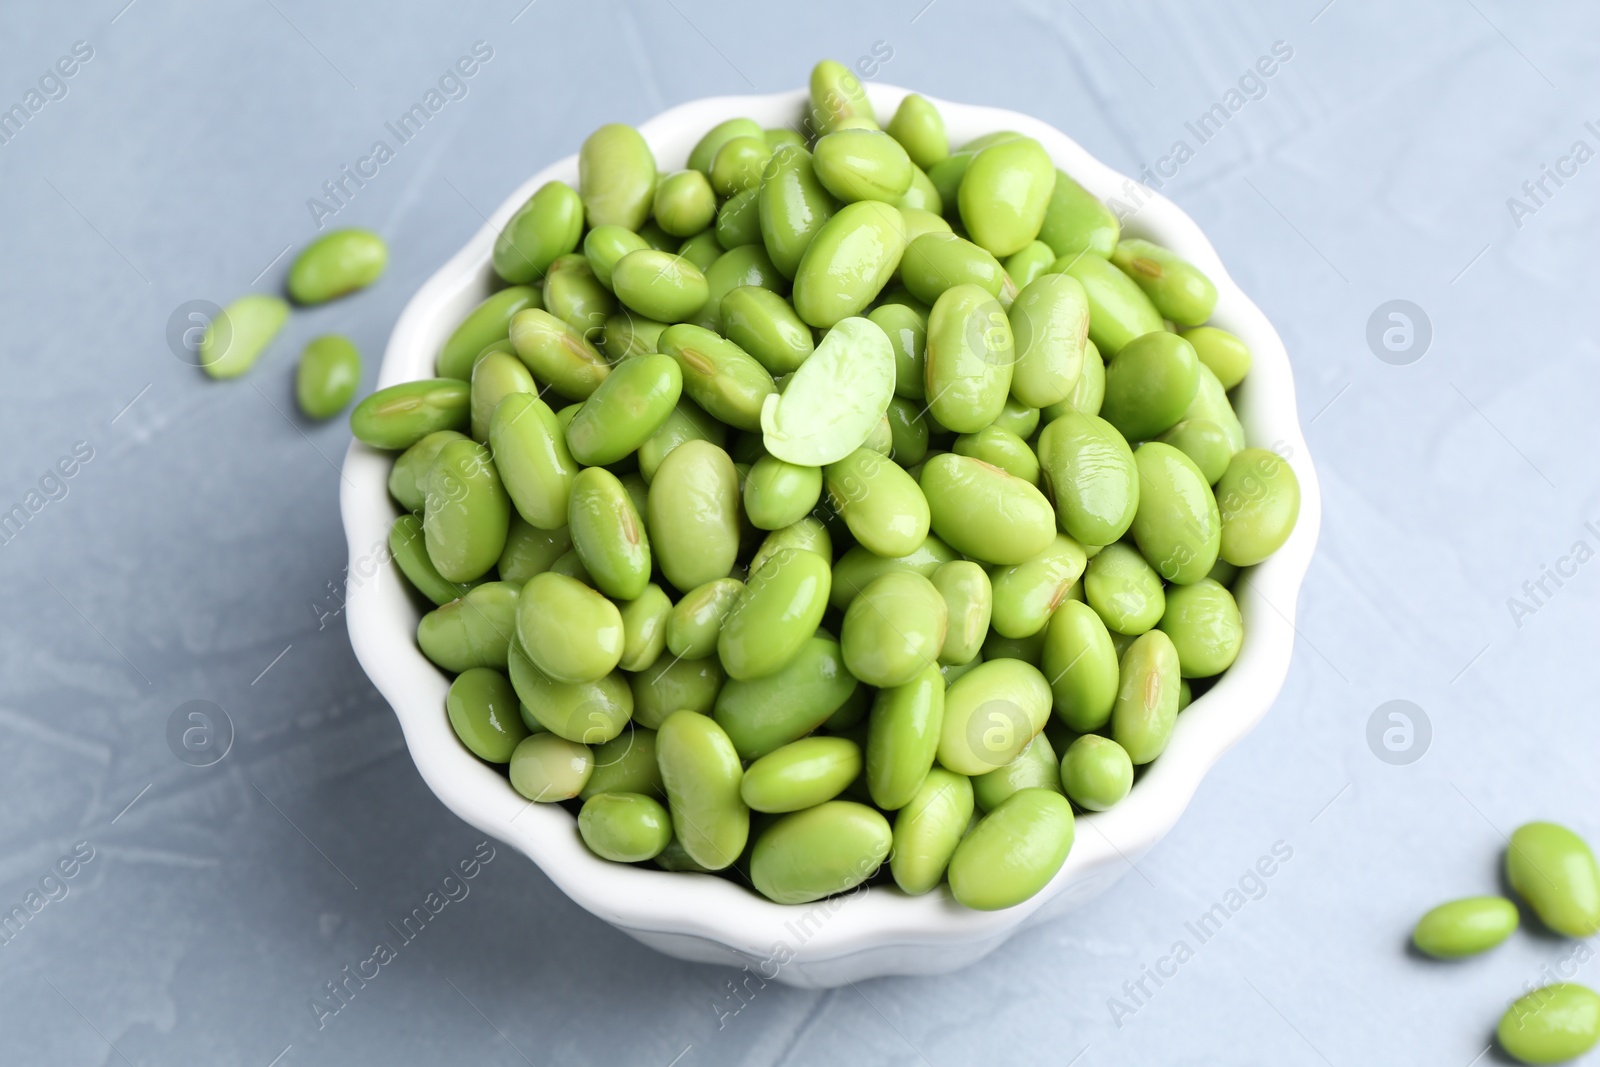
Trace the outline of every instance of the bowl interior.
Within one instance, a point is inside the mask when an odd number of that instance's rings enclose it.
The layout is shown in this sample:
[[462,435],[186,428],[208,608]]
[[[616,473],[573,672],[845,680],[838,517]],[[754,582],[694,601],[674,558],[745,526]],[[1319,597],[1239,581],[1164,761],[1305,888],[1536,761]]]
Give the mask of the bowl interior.
[[[1275,556],[1244,574],[1236,591],[1247,634],[1235,666],[1181,715],[1167,751],[1142,774],[1131,794],[1112,810],[1080,818],[1076,842],[1065,866],[1043,892],[1016,908],[988,914],[956,906],[944,891],[909,898],[889,884],[808,906],[779,906],[725,879],[613,864],[591,855],[578,837],[574,818],[559,806],[528,803],[513,791],[502,774],[474,758],[456,738],[443,711],[448,678],[421,655],[413,637],[420,611],[387,558],[387,531],[399,510],[385,489],[392,456],[353,442],[347,455],[341,503],[351,552],[347,609],[352,643],[365,670],[396,712],[415,763],[430,787],[463,820],[527,853],[559,886],[586,909],[624,928],[706,939],[747,958],[767,956],[775,943],[795,943],[794,921],[803,914],[825,914],[800,941],[807,956],[826,960],[874,945],[955,943],[1002,936],[1032,918],[1059,911],[1105,887],[1172,827],[1206,771],[1261,718],[1282,685],[1292,650],[1294,605],[1320,526],[1320,494],[1298,421],[1288,355],[1268,320],[1233,282],[1199,227],[1174,205],[1099,162],[1064,134],[1030,116],[999,109],[937,101],[954,144],[1003,128],[1035,137],[1065,171],[1124,215],[1124,232],[1158,241],[1205,270],[1220,294],[1212,321],[1243,338],[1254,355],[1252,371],[1233,399],[1251,444],[1276,448],[1299,475],[1303,499],[1300,520],[1288,543]],[[578,181],[575,154],[537,173],[495,210],[488,223],[418,291],[396,324],[377,379],[379,387],[432,376],[435,354],[458,321],[494,288],[490,256],[496,233],[534,190],[549,180]],[[703,99],[671,109],[640,126],[664,173],[681,167],[702,132],[728,117],[749,116],[766,126],[797,126],[806,97],[804,90],[770,95]],[[880,118],[886,120],[908,90],[873,84],[868,91]]]

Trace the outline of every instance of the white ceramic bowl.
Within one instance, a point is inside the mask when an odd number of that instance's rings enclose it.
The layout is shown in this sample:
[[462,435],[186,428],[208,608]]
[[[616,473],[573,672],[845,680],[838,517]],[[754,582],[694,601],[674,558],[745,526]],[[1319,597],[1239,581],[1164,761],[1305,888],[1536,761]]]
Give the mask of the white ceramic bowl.
[[[1220,292],[1213,321],[1243,338],[1254,355],[1253,369],[1234,399],[1251,444],[1275,448],[1289,459],[1301,482],[1302,504],[1298,526],[1279,553],[1244,575],[1237,592],[1246,634],[1239,660],[1180,717],[1169,746],[1116,808],[1079,819],[1076,843],[1060,873],[1036,897],[1007,911],[977,912],[956,905],[944,889],[917,898],[880,886],[809,905],[783,907],[723,878],[614,864],[597,858],[584,847],[572,816],[559,806],[529,804],[512,790],[503,775],[473,757],[456,738],[443,710],[449,679],[422,655],[413,639],[419,615],[384,547],[398,508],[385,489],[392,456],[353,442],[346,456],[341,502],[350,555],[346,612],[356,657],[398,716],[413,759],[428,785],[462,820],[526,853],[573,901],[649,946],[683,959],[743,966],[796,986],[827,987],[878,975],[941,973],[978,960],[1026,925],[1063,913],[1106,889],[1174,826],[1206,771],[1264,716],[1286,679],[1295,633],[1291,620],[1320,526],[1320,493],[1297,416],[1290,365],[1283,343],[1263,314],[1233,282],[1199,227],[1170,201],[1137,187],[1045,122],[1007,110],[937,101],[954,144],[1003,128],[1034,136],[1062,168],[1103,199],[1117,198],[1135,210],[1124,221],[1125,233],[1152,238],[1204,269]],[[395,326],[379,374],[378,387],[433,376],[434,357],[453,326],[491,290],[491,249],[497,231],[537,187],[555,178],[577,185],[576,155],[546,167],[509,196],[480,231],[415,294]],[[710,98],[676,107],[640,126],[664,172],[681,167],[700,134],[723,119],[748,115],[767,127],[797,123],[807,94],[795,91],[771,95]],[[890,116],[907,90],[874,84],[869,94],[880,117]]]

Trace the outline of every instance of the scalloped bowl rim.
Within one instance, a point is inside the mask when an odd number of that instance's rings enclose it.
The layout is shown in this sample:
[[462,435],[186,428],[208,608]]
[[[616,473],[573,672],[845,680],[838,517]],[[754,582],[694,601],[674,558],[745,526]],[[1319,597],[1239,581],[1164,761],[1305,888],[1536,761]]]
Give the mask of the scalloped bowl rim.
[[[1250,443],[1273,446],[1289,460],[1301,483],[1302,505],[1298,526],[1278,554],[1246,572],[1237,594],[1247,633],[1237,662],[1181,715],[1166,753],[1147,768],[1129,797],[1108,811],[1079,817],[1076,842],[1064,867],[1041,893],[1014,908],[993,912],[971,911],[953,902],[946,887],[916,898],[884,885],[804,906],[777,905],[723,878],[609,863],[591,854],[580,840],[573,817],[559,806],[530,804],[512,790],[501,772],[475,759],[457,739],[442,709],[449,681],[418,649],[413,636],[418,612],[387,556],[387,532],[400,510],[385,490],[391,455],[353,441],[344,460],[341,506],[350,552],[346,607],[352,644],[362,667],[397,714],[412,758],[428,786],[460,818],[527,854],[561,890],[590,912],[657,948],[686,958],[746,963],[780,958],[791,965],[779,980],[830,985],[869,974],[943,971],[978,958],[1030,922],[1055,914],[1105,889],[1175,825],[1206,772],[1265,715],[1286,678],[1295,636],[1294,606],[1318,536],[1322,508],[1317,480],[1299,424],[1288,354],[1269,321],[1232,280],[1198,225],[1172,202],[1114,171],[1048,123],[1013,111],[936,100],[955,144],[992,130],[1013,129],[1038,139],[1061,168],[1103,199],[1131,206],[1123,232],[1156,239],[1208,272],[1220,293],[1213,321],[1241,336],[1252,349],[1253,367],[1235,400]],[[416,292],[396,322],[379,372],[378,387],[432,375],[436,350],[462,315],[488,292],[492,243],[499,229],[537,187],[552,179],[577,180],[575,154],[540,171],[509,196],[469,241]],[[705,98],[669,109],[639,127],[662,163],[680,166],[699,134],[720,120],[745,114],[774,127],[800,115],[805,89],[765,95]],[[868,92],[879,115],[889,115],[908,90],[872,84]]]

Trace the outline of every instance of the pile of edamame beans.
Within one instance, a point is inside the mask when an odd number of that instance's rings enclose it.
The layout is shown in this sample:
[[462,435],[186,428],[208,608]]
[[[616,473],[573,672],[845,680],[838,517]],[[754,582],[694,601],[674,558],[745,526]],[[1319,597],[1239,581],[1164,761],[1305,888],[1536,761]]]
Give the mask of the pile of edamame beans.
[[955,901],[978,910],[1011,907],[1039,892],[1062,866],[1074,839],[1074,811],[1103,811],[1127,796],[1138,768],[1160,757],[1190,697],[1235,661],[1243,636],[1232,580],[1285,543],[1299,513],[1299,487],[1287,461],[1249,446],[1228,397],[1251,365],[1245,344],[1208,322],[1217,292],[1201,271],[1163,247],[1121,235],[1117,216],[1057,166],[1035,139],[999,130],[952,149],[936,106],[911,94],[883,127],[848,69],[825,61],[813,71],[809,108],[786,130],[735,117],[705,132],[682,169],[666,173],[636,129],[607,124],[582,144],[577,188],[556,180],[541,186],[500,231],[492,256],[500,287],[466,316],[438,353],[437,377],[382,389],[351,413],[356,437],[397,454],[388,488],[403,510],[390,537],[399,571],[434,605],[417,626],[420,649],[454,678],[446,709],[460,740],[530,800],[570,804],[589,849],[610,861],[724,873],[779,903],[805,903],[877,880],[920,895],[947,881]]

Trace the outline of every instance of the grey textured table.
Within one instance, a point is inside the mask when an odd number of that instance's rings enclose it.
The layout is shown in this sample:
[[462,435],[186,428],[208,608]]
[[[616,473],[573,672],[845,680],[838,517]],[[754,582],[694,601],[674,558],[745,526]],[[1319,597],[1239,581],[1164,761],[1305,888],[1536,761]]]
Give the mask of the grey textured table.
[[[1528,7],[1497,0],[1190,5],[907,2],[806,4],[780,17],[729,3],[351,3],[101,1],[8,7],[0,17],[0,107],[22,104],[27,121],[0,119],[0,317],[8,397],[0,423],[0,510],[24,509],[0,541],[0,841],[0,906],[38,905],[0,944],[0,1062],[21,1064],[714,1063],[1438,1064],[1467,1067],[1508,999],[1548,972],[1600,983],[1588,948],[1525,933],[1487,958],[1443,967],[1404,951],[1410,921],[1438,899],[1495,889],[1503,832],[1542,815],[1600,834],[1594,675],[1600,508],[1592,454],[1600,368],[1589,309],[1594,298],[1600,17],[1575,5]],[[693,97],[795,87],[818,59],[885,56],[874,76],[944,97],[1036,112],[1127,173],[1149,164],[1287,340],[1327,506],[1322,545],[1304,590],[1295,663],[1276,709],[1209,777],[1175,831],[1104,897],[948,978],[880,980],[821,994],[768,986],[735,1000],[727,971],[658,957],[586,914],[507,848],[335,1015],[310,1007],[479,842],[421,784],[391,714],[356,666],[337,609],[344,549],[336,502],[345,424],[306,425],[292,409],[293,355],[316,332],[348,332],[368,355],[368,383],[400,306],[513,186],[606,120],[637,121]],[[392,267],[371,292],[296,316],[249,378],[217,385],[174,357],[164,337],[176,307],[280,286],[290,252],[317,233],[309,198],[390,238]],[[179,763],[166,741],[169,717],[190,699],[224,707],[235,734],[225,759],[203,769]],[[386,129],[481,40],[493,56],[403,145]],[[1369,719],[1391,699],[1419,706],[1409,751],[1369,744]],[[322,189],[385,139],[396,149],[375,175],[334,201]],[[1239,889],[1238,908],[1203,943],[1186,925]],[[1406,324],[1373,314],[1392,299],[1417,304]],[[1291,857],[1259,881],[1250,871],[1275,848]],[[1271,78],[1248,76],[1278,41]]]

